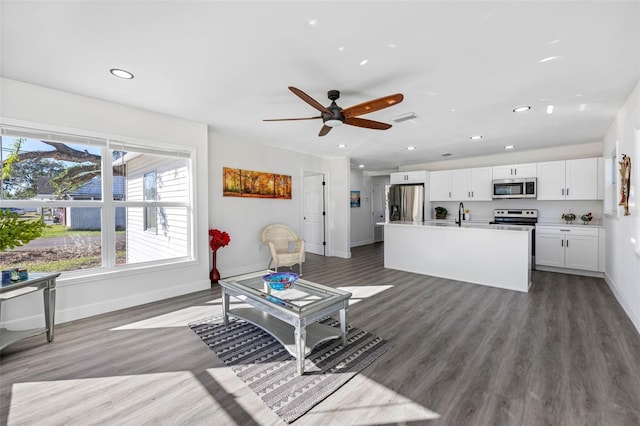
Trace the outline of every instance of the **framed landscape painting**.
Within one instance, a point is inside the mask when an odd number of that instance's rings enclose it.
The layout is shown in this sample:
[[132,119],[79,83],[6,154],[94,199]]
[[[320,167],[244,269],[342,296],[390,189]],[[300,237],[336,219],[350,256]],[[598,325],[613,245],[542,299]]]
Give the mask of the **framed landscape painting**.
[[291,176],[272,173],[246,170],[223,167],[223,196],[228,196],[258,198],[291,199],[292,189],[292,180]]

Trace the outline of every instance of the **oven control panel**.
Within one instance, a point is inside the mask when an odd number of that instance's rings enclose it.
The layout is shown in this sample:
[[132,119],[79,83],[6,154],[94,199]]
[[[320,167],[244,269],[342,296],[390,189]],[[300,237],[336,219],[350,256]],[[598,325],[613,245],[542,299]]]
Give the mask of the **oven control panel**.
[[494,209],[494,218],[527,218],[536,219],[538,216],[538,211],[535,209]]

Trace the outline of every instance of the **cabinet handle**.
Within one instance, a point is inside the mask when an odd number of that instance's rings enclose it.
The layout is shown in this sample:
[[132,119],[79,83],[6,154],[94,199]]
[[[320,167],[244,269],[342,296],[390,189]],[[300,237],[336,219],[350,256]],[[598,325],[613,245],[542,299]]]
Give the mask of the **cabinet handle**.
[[449,198],[451,198],[451,192],[449,192]]
[[565,194],[565,189],[563,188],[562,187],[561,194],[562,195],[564,196]]
[[517,168],[514,168],[514,175],[517,175]]
[[510,175],[513,175],[514,174],[513,169],[512,167],[510,170]]
[[569,196],[569,188],[567,188],[566,191],[566,195]]
[[569,247],[569,240],[565,241],[567,242],[566,247]]
[[473,199],[474,195],[474,193],[472,190],[471,192],[471,196]]
[[570,232],[570,229],[560,229],[561,232]]
[[564,240],[561,240],[561,247],[564,247]]

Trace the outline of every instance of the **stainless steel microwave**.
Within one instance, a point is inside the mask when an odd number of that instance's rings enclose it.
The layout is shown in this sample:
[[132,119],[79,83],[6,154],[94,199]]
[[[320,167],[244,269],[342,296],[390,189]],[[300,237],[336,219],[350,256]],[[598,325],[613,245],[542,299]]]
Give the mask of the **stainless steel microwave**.
[[522,198],[537,198],[537,178],[521,178],[519,179],[509,179],[493,180],[492,185],[492,199],[498,199],[509,198],[513,199]]

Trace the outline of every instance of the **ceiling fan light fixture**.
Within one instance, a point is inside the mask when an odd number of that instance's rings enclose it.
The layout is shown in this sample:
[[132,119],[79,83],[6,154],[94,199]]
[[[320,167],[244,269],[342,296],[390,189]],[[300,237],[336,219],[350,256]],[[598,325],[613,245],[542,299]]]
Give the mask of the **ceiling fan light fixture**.
[[323,124],[329,127],[337,127],[342,125],[343,123],[344,122],[338,119],[327,119]]

